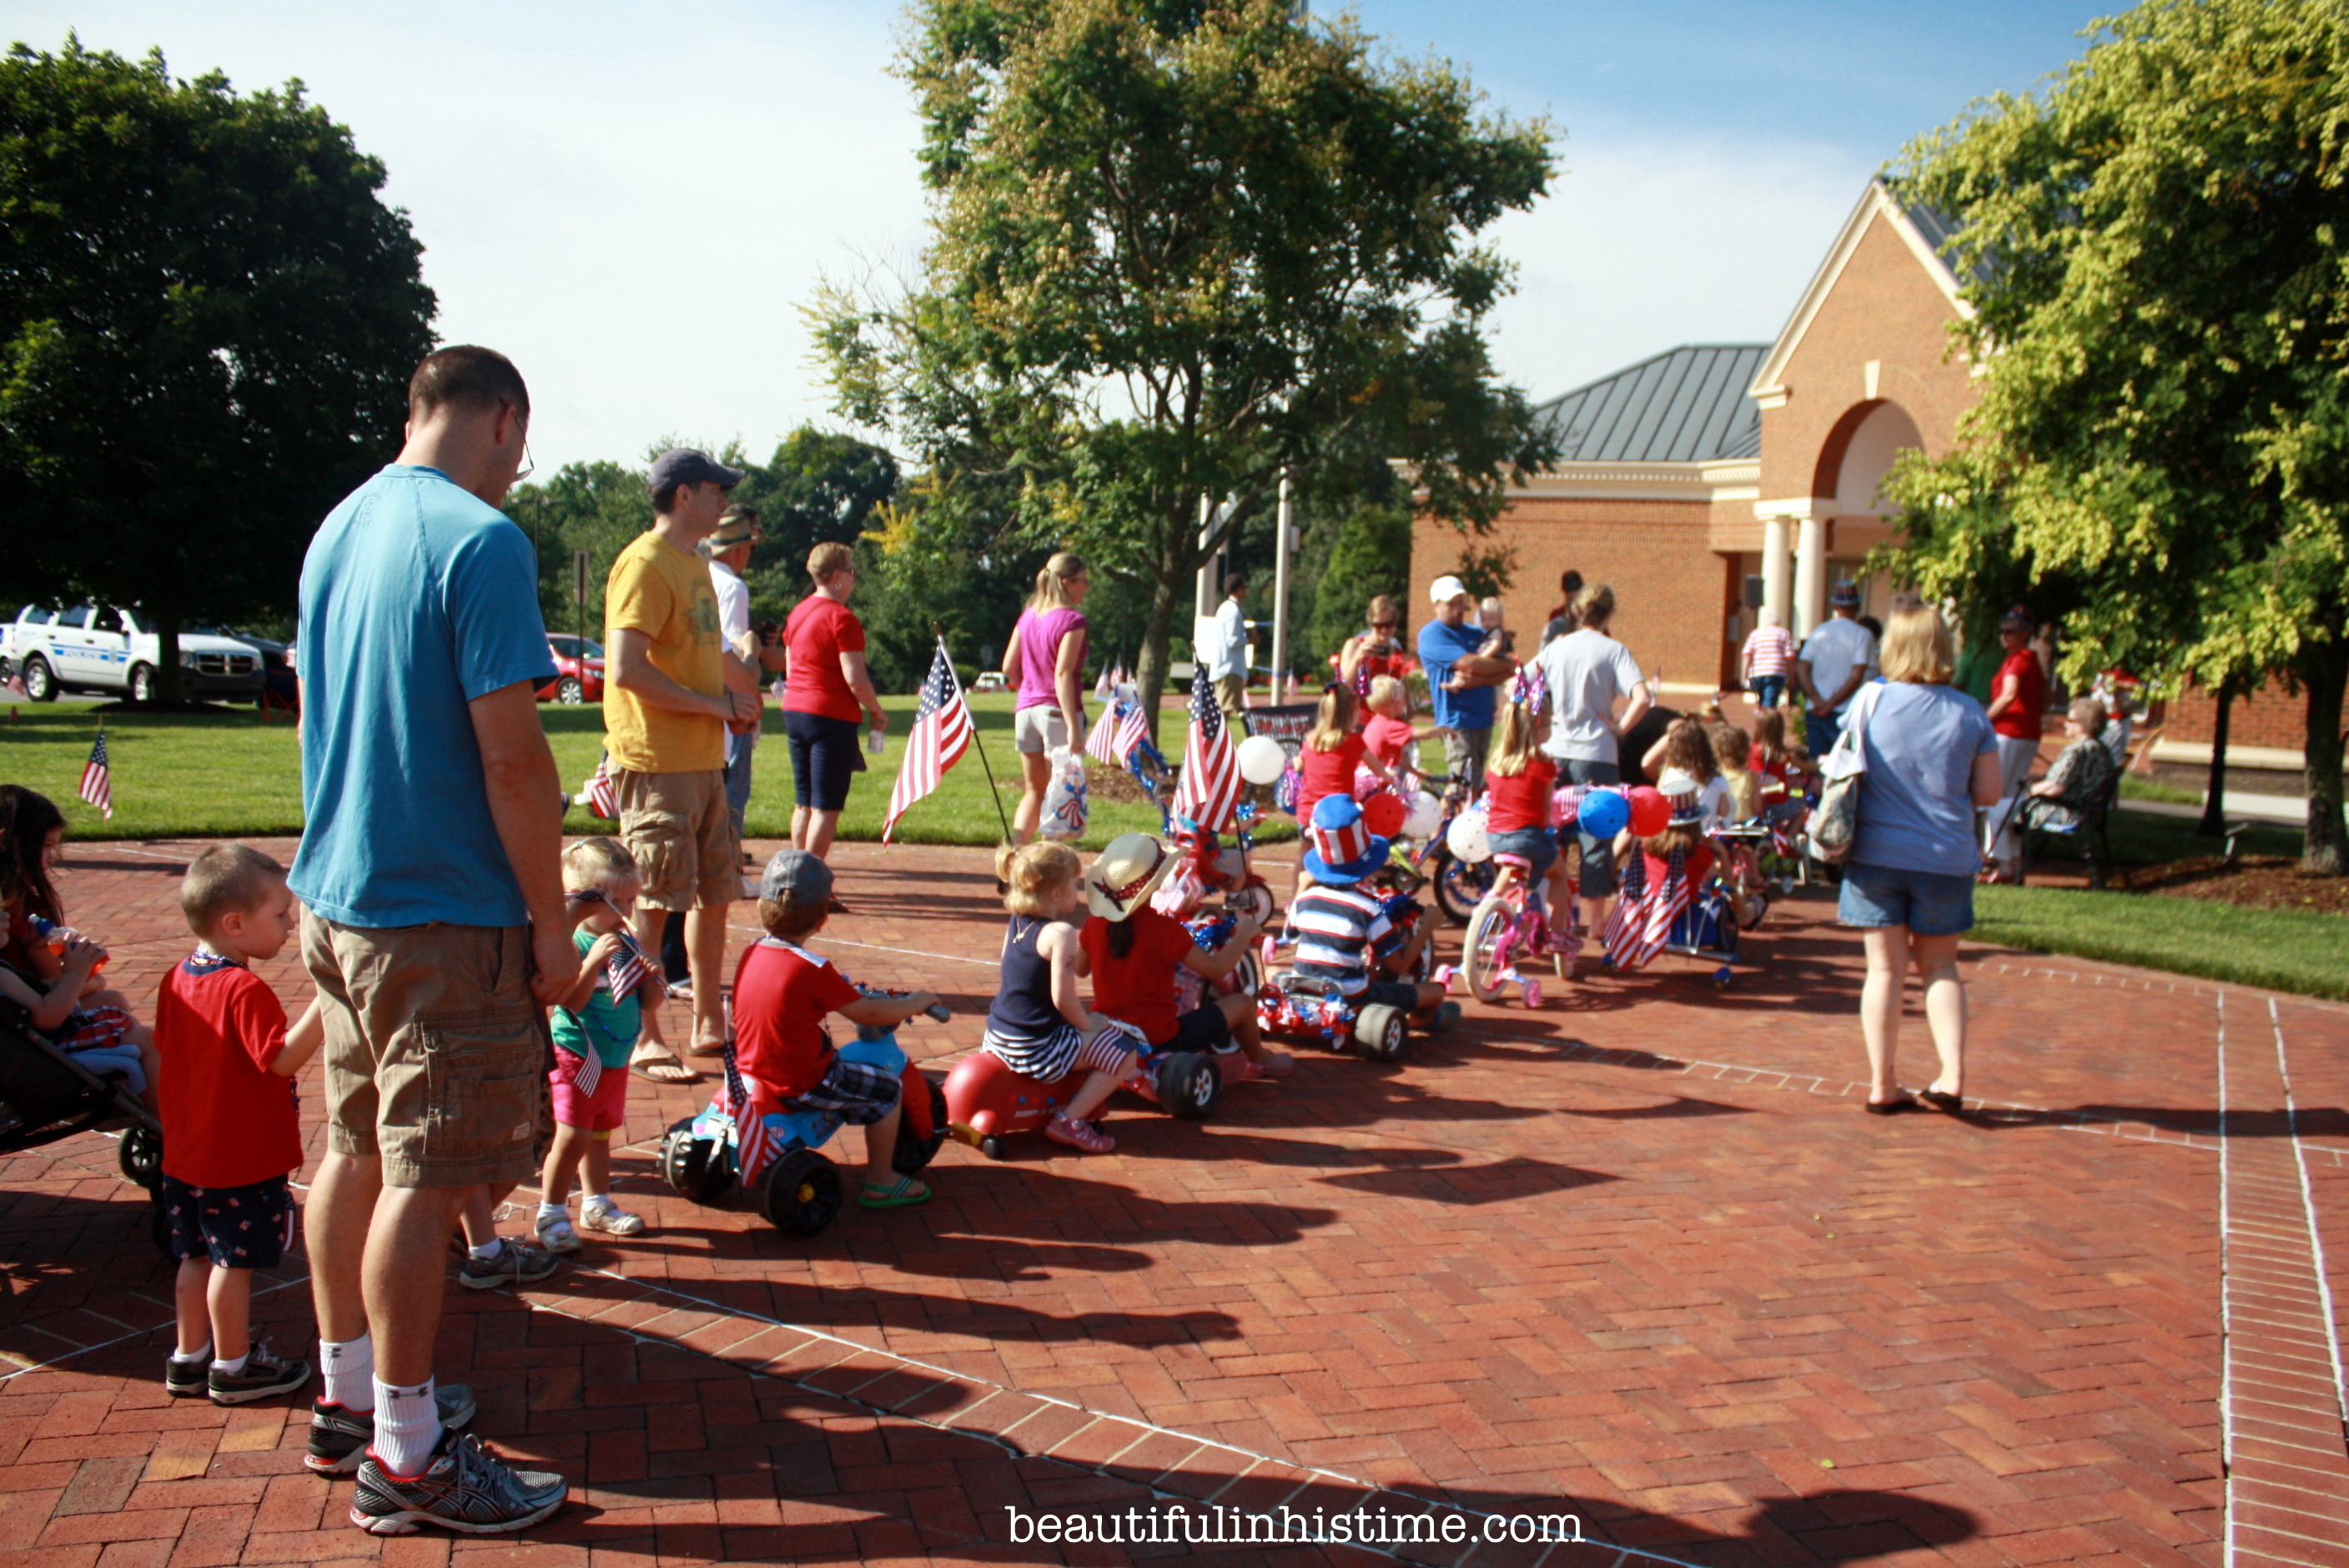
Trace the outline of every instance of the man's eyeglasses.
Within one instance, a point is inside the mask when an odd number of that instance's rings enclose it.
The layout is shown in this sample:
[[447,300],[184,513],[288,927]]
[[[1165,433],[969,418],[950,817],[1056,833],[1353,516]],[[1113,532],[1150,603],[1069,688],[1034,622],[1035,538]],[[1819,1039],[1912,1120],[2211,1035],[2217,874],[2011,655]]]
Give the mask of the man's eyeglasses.
[[514,414],[517,425],[524,431],[523,461],[515,475],[512,482],[519,483],[528,479],[534,470],[534,463],[529,447],[527,436],[527,417],[508,399],[501,398],[502,405]]

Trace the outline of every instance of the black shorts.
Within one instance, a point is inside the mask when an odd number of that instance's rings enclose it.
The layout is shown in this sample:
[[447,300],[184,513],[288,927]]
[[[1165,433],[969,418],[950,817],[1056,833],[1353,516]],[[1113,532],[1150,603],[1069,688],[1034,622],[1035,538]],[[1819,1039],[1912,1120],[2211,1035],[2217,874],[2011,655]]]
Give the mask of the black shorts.
[[1169,1039],[1154,1047],[1154,1050],[1169,1051],[1211,1052],[1225,1049],[1230,1039],[1230,1026],[1220,1006],[1210,1003],[1184,1014],[1179,1017],[1176,1031]]
[[215,1268],[265,1269],[275,1267],[293,1241],[295,1212],[287,1175],[281,1175],[246,1185],[225,1188],[196,1188],[167,1174],[161,1177],[160,1200],[164,1208],[172,1256],[178,1261],[206,1256]]
[[1373,1005],[1383,1005],[1416,1011],[1420,1006],[1417,985],[1413,982],[1392,980],[1373,980],[1368,984],[1363,991],[1348,999],[1359,1008]]
[[844,809],[862,744],[862,727],[856,720],[843,720],[809,713],[785,711],[785,726],[794,780],[795,805],[832,812]]

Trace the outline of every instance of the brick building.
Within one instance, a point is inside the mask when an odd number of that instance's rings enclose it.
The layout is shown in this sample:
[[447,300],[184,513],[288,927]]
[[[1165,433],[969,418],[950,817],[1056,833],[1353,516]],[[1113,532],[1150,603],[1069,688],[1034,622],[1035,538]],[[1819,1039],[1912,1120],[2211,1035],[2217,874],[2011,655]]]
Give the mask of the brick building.
[[[1864,614],[1884,615],[1892,584],[1860,570],[1868,552],[1892,536],[1878,489],[1904,449],[1946,453],[1973,397],[1973,368],[1953,344],[1950,327],[1971,315],[1951,266],[1938,252],[1948,232],[1932,212],[1904,206],[1882,181],[1870,181],[1774,343],[1681,346],[1563,395],[1539,408],[1561,439],[1560,463],[1515,491],[1492,540],[1514,556],[1511,624],[1529,629],[1557,598],[1557,577],[1570,567],[1617,590],[1615,632],[1672,700],[1735,685],[1737,652],[1760,604],[1775,607],[1799,636],[1824,618],[1829,584],[1846,577],[1860,584]],[[2245,766],[2300,767],[2301,703],[2273,688],[2236,708],[2230,759]],[[1427,585],[1461,564],[1465,540],[1447,524],[1423,519],[1413,539],[1412,616],[1425,619]],[[2195,693],[2172,705],[2159,757],[2207,760],[2213,704]]]

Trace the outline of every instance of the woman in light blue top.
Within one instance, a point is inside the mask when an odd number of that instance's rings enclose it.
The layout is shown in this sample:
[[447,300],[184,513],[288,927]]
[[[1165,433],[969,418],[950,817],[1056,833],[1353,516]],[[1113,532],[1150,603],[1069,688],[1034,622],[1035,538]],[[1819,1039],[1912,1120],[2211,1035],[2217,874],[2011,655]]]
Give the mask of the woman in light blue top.
[[1950,684],[1955,662],[1951,636],[1937,612],[1928,607],[1895,615],[1883,640],[1879,664],[1885,678],[1864,712],[1855,702],[1850,718],[1864,729],[1865,773],[1859,793],[1856,834],[1840,895],[1839,916],[1862,932],[1868,957],[1860,1015],[1872,1078],[1867,1109],[1885,1115],[1915,1106],[1894,1077],[1905,974],[1913,963],[1923,986],[1926,1017],[1940,1058],[1940,1075],[1917,1097],[1942,1111],[1962,1109],[1965,1002],[1957,964],[1960,937],[1972,923],[1971,897],[1979,854],[1974,835],[1974,809],[1996,803],[2001,783],[1996,738],[1981,704]]

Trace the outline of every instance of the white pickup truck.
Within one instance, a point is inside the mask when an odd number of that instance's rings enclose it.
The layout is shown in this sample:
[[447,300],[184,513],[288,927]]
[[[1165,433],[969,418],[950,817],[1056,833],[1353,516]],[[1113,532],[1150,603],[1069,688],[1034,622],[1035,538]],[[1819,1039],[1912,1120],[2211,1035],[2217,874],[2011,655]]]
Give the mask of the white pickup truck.
[[[134,612],[104,605],[82,604],[58,612],[44,606],[25,606],[0,632],[0,661],[22,680],[26,696],[36,703],[53,700],[60,691],[76,690],[126,695],[137,701],[150,700],[158,691],[159,637]],[[248,644],[215,635],[182,633],[177,641],[181,692],[186,697],[257,698],[264,684],[263,659]]]

